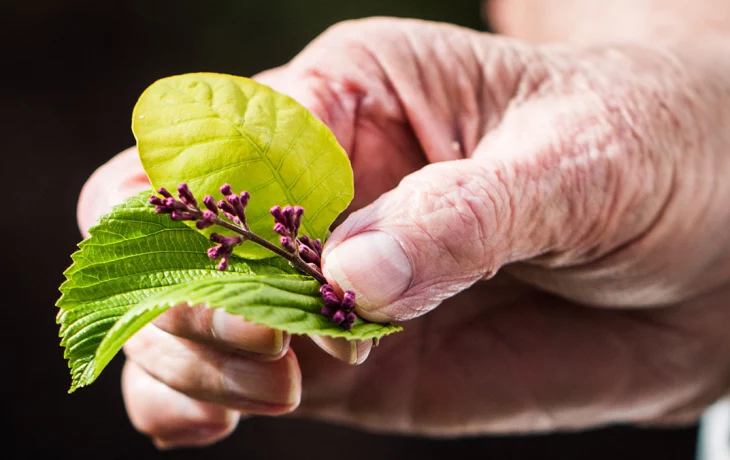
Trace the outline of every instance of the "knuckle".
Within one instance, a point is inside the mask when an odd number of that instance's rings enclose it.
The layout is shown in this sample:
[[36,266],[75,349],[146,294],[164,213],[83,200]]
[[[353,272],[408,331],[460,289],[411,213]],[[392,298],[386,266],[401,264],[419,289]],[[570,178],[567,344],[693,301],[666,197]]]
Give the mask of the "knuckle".
[[322,33],[320,37],[327,40],[341,43],[343,39],[348,41],[352,39],[359,41],[365,41],[369,33],[376,32],[386,32],[396,30],[412,22],[411,20],[394,18],[380,17],[367,18],[341,21],[331,26]]

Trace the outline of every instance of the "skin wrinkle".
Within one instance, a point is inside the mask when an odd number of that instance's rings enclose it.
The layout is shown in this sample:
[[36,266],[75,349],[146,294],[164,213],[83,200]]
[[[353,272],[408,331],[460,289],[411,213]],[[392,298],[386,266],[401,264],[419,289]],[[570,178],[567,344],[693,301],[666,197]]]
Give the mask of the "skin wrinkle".
[[[433,141],[430,129],[426,129],[423,125],[428,123],[429,118],[422,120],[420,113],[414,113],[413,108],[422,109],[425,102],[419,99],[413,101],[409,104],[404,104],[404,110],[418,140],[423,149],[427,159],[430,162],[455,158],[448,158],[449,154],[454,150],[448,149],[443,156],[439,154],[440,149],[433,147],[439,144]],[[417,80],[421,89],[418,96],[428,94],[429,89],[428,80],[424,75],[424,70],[418,59],[414,59],[413,66],[415,68]],[[418,48],[414,43],[414,38],[410,28],[406,28],[404,32],[405,42],[409,51],[408,55],[418,58],[420,55]],[[398,84],[412,86],[412,82],[403,80],[403,82],[395,81],[396,86]],[[440,71],[440,65],[436,65],[436,72]],[[432,111],[428,110],[428,115],[432,115]],[[400,92],[403,92],[402,85]],[[440,130],[435,129],[437,133]],[[446,107],[439,107],[443,109]]]
[[[481,124],[481,119],[474,115],[475,109],[474,105],[482,101],[467,96],[475,93],[470,74],[471,67],[461,58],[461,47],[454,48],[448,45],[448,37],[441,37],[439,44],[446,48],[442,54],[437,57],[439,64],[435,68],[439,75],[442,89],[451,87],[446,84],[448,77],[445,73],[441,61],[446,52],[451,51],[454,58],[458,60],[458,69],[454,95],[449,95],[448,100],[458,102],[457,106],[451,105],[451,125],[450,129],[452,144],[456,143],[457,148],[452,149],[458,153],[455,159],[463,159],[470,155],[466,150],[472,151],[470,147],[476,144],[468,134],[468,122],[471,121],[475,124]],[[468,147],[465,139],[470,139]],[[465,84],[470,87],[464,89]],[[449,104],[445,101],[445,106]]]

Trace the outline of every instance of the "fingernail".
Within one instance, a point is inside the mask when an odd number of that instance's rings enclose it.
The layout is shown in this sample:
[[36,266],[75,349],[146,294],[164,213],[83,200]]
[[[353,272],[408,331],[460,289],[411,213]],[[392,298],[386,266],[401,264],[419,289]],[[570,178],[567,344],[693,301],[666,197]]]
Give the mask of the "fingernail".
[[211,329],[215,338],[224,342],[233,348],[244,351],[266,355],[277,355],[282,353],[285,343],[284,333],[282,331],[271,329],[267,327],[244,321],[241,317],[228,314],[222,309],[214,310],[211,322]]
[[347,363],[353,365],[357,365],[361,364],[368,358],[372,345],[372,340],[357,340],[349,341],[343,338],[337,338],[313,335],[309,338],[317,345],[330,355]]
[[353,290],[356,294],[358,312],[374,311],[397,300],[410,286],[413,276],[411,264],[401,245],[389,235],[380,231],[374,231],[359,234],[339,244],[326,255],[323,268],[325,276],[336,281],[343,290]]
[[221,377],[224,388],[232,394],[239,395],[242,399],[241,403],[246,412],[253,413],[257,412],[268,413],[277,408],[267,406],[284,406],[289,408],[299,404],[301,392],[301,386],[296,359],[291,354],[278,361],[271,363],[262,363],[245,359],[233,359],[227,360],[221,369]]

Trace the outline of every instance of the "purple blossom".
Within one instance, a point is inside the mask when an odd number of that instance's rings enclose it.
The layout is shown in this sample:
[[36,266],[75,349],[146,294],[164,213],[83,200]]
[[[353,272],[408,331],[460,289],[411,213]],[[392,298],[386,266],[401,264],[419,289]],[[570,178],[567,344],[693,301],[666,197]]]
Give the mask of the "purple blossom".
[[158,189],[158,194],[159,194],[166,198],[170,198],[173,196],[163,187]]
[[275,206],[270,209],[271,216],[272,215],[275,221],[274,230],[275,231],[283,236],[287,236],[293,239],[297,238],[304,210],[304,209],[298,206],[286,206],[282,209],[280,206]]
[[277,222],[274,226],[273,229],[275,232],[283,236],[289,237],[290,235],[289,231],[288,230],[285,225]]
[[217,221],[217,215],[211,211],[206,209],[202,214],[202,218],[196,222],[196,227],[201,230],[213,226]]
[[203,198],[203,202],[206,208],[217,215],[218,213],[218,209],[216,205],[215,200],[212,196],[208,195],[207,195]]
[[174,221],[192,220],[196,220],[198,218],[193,213],[189,212],[182,211],[176,210],[172,210],[171,215],[171,219]]
[[321,310],[322,315],[329,318],[335,323],[348,330],[352,328],[357,317],[353,311],[355,306],[355,293],[349,290],[345,292],[342,301],[337,295],[332,285],[328,284],[323,284],[320,289],[324,305]]
[[344,293],[342,301],[342,307],[344,311],[350,312],[354,310],[355,306],[355,292],[349,290]]
[[209,236],[211,241],[219,244],[220,245],[208,249],[208,257],[214,260],[221,259],[217,266],[217,269],[222,271],[227,269],[231,255],[235,246],[243,242],[244,238],[241,236],[224,236],[217,233],[213,233]]
[[294,242],[290,237],[286,236],[282,236],[280,239],[280,245],[286,250],[291,253],[294,253],[296,250],[296,246]]
[[197,201],[186,183],[181,183],[178,187],[178,195],[182,203],[186,205],[194,208],[198,208],[198,204]]
[[299,254],[302,259],[308,263],[312,263],[318,266],[322,265],[321,264],[321,260],[319,255],[312,249],[304,244],[299,245]]
[[224,200],[220,200],[218,203],[218,207],[224,214],[227,218],[235,222],[237,221],[236,211],[231,204]]

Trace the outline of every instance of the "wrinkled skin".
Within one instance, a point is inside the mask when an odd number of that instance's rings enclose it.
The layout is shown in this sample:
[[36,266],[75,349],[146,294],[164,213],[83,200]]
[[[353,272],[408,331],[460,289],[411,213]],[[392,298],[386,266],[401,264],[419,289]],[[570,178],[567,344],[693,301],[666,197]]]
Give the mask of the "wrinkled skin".
[[[357,186],[353,212],[336,230],[327,245],[324,270],[330,280],[358,292],[360,314],[371,319],[401,321],[406,331],[388,338],[370,352],[370,342],[354,344],[314,338],[321,348],[351,365],[332,358],[306,338],[293,338],[200,309],[176,308],[139,333],[125,346],[124,396],[133,424],[161,447],[214,442],[233,430],[240,414],[292,414],[340,422],[375,430],[447,435],[582,428],[615,422],[650,424],[691,422],[730,385],[730,205],[730,54],[723,44],[701,47],[626,45],[539,47],[446,25],[404,20],[375,19],[340,24],[327,31],[287,65],[256,77],[300,101],[331,127],[351,157]],[[113,201],[147,186],[132,149],[96,173],[82,194],[79,218],[84,228]],[[387,233],[386,249],[353,245],[334,256],[353,235]],[[401,261],[412,268],[403,286],[378,290]]]

